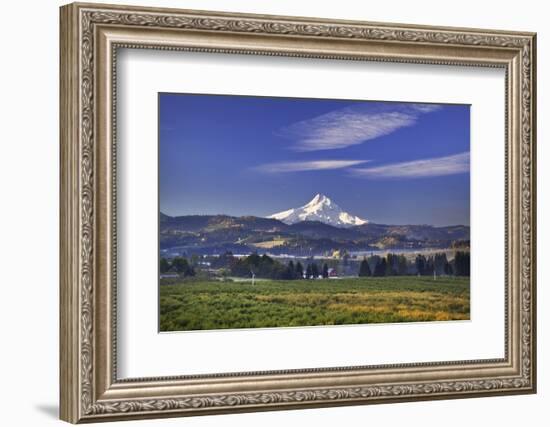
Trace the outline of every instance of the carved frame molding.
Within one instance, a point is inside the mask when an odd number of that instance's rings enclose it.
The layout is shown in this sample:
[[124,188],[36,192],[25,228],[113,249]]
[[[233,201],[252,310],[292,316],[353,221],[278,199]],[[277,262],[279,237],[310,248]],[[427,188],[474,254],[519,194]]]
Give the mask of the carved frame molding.
[[[72,4],[61,8],[61,393],[61,419],[74,422],[200,414],[475,396],[504,393],[533,393],[536,387],[535,325],[535,34],[521,33],[312,19],[84,4]],[[510,279],[507,301],[506,358],[502,360],[309,370],[186,378],[137,379],[133,381],[118,381],[116,374],[116,286],[106,287],[102,278],[110,275],[116,280],[116,231],[115,186],[112,179],[116,165],[116,154],[113,149],[116,126],[116,50],[121,47],[216,52],[439,64],[506,67],[507,73],[507,206],[507,275]],[[260,382],[271,375],[275,378],[273,386],[239,389],[239,381]],[[211,392],[196,393],[185,388],[189,382],[211,385]],[[349,384],[343,387],[337,377],[349,374]],[[283,386],[290,378],[300,386]],[[180,44],[177,37],[193,37]],[[104,182],[103,174],[110,174],[111,179]]]

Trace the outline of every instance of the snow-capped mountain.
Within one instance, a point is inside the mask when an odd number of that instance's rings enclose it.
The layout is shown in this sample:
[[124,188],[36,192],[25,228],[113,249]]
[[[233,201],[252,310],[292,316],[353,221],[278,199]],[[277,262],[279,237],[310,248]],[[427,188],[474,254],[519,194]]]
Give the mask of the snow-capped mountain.
[[343,211],[339,206],[326,196],[322,194],[318,194],[308,203],[301,207],[291,209],[270,215],[268,218],[276,219],[288,224],[292,224],[303,221],[317,221],[337,227],[349,227],[368,223],[368,221]]

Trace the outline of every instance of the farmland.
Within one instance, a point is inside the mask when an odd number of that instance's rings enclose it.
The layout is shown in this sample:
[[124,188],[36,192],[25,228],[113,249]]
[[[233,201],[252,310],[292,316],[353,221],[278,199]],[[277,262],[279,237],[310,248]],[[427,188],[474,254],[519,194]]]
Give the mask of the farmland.
[[457,320],[470,319],[470,294],[469,277],[439,277],[435,280],[428,276],[390,276],[386,277],[347,278],[318,280],[257,280],[253,283],[245,279],[208,280],[204,279],[161,279],[160,294],[160,331],[171,331],[253,328],[407,322]]

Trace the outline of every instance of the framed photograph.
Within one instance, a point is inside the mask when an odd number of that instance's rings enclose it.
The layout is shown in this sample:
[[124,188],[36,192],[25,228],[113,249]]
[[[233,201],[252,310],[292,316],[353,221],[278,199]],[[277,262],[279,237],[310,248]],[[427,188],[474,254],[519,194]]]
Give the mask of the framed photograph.
[[60,326],[61,418],[71,423],[527,393],[536,392],[535,34],[528,33],[88,4],[73,4],[61,7],[61,241]]

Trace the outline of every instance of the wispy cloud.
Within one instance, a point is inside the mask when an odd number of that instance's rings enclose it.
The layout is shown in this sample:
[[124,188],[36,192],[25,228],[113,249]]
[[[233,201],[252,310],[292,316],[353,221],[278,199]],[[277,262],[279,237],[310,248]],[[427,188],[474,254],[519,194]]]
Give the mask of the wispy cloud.
[[366,163],[370,160],[318,160],[314,161],[306,161],[286,162],[270,163],[257,166],[252,169],[266,173],[282,173],[308,171],[321,170],[341,169]]
[[363,103],[333,111],[307,120],[293,124],[281,131],[281,135],[296,142],[291,148],[297,151],[313,151],[344,148],[350,146],[360,144],[366,141],[390,134],[402,128],[414,125],[417,121],[420,115],[429,113],[439,110],[440,106],[433,104],[376,103],[376,104]]
[[416,178],[440,176],[451,175],[469,172],[470,168],[470,152],[466,152],[444,157],[425,159],[399,163],[395,163],[376,167],[366,168],[355,168],[349,171],[355,176],[374,179],[389,178]]

